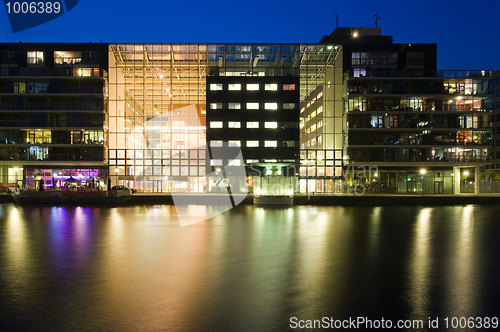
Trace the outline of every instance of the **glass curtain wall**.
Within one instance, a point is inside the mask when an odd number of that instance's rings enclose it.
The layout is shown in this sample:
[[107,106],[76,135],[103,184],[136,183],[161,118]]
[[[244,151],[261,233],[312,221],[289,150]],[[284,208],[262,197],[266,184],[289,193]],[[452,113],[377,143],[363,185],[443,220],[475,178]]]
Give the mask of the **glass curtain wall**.
[[342,190],[341,182],[343,161],[343,135],[344,121],[342,83],[342,48],[337,45],[301,45],[300,54],[300,97],[300,153],[301,163],[299,173],[300,183],[299,190],[303,193],[330,193]]
[[202,192],[205,182],[205,154],[206,72],[208,61],[207,45],[189,44],[110,44],[109,49],[109,162],[112,185],[125,185],[149,192]]
[[[203,192],[206,182],[206,125],[205,121],[206,107],[206,82],[207,70],[215,70],[225,58],[224,45],[178,44],[109,44],[109,148],[108,153],[112,185],[125,185],[151,192]],[[292,60],[300,69],[300,108],[301,145],[300,192],[334,192],[336,182],[341,178],[343,153],[342,55],[340,46],[313,45],[302,45]]]

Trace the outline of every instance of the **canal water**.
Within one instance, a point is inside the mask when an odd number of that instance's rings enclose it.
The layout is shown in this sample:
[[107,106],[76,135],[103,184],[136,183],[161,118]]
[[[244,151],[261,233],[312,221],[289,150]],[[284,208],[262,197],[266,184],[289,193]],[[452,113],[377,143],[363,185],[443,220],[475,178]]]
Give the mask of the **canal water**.
[[362,317],[372,320],[423,320],[426,331],[429,319],[439,318],[439,330],[445,330],[445,318],[451,324],[453,317],[498,317],[500,313],[500,207],[475,205],[438,207],[401,206],[387,207],[325,207],[297,206],[290,208],[260,208],[252,206],[240,206],[209,220],[181,228],[173,206],[101,207],[33,207],[4,204],[0,206],[0,331],[159,331],[277,331],[290,329],[291,321],[321,320],[325,317],[341,320]]

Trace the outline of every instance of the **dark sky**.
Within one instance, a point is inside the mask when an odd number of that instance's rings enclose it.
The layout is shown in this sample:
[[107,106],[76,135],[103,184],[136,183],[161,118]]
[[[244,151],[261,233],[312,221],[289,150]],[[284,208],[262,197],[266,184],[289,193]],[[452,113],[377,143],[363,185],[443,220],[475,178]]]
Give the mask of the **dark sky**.
[[237,0],[198,1],[178,1],[163,0],[155,1],[81,0],[79,4],[65,15],[45,24],[22,32],[12,33],[5,10],[0,8],[0,41],[10,42],[100,42],[156,42],[215,42],[264,43],[283,42],[314,43],[319,41],[323,35],[331,33],[335,27],[335,13],[339,13],[339,27],[375,27],[374,14],[380,17],[378,24],[384,35],[392,35],[397,43],[438,43],[438,69],[482,69],[495,70],[500,68],[500,0],[467,1],[463,0],[370,0],[347,1],[335,0],[298,1],[294,0],[249,1]]

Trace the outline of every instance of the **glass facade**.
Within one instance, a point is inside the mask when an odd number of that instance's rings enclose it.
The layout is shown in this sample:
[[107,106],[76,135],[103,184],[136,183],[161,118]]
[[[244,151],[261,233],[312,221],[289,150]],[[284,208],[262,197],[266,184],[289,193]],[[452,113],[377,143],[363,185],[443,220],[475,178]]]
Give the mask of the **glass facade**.
[[300,181],[299,192],[335,192],[335,188],[341,183],[344,149],[343,139],[344,118],[343,101],[343,85],[342,48],[337,45],[309,45],[302,48],[300,71],[300,166],[298,174]]
[[206,141],[205,116],[206,112],[206,78],[209,61],[216,62],[214,55],[216,51],[210,52],[208,45],[162,44],[110,44],[109,49],[109,161],[113,184],[127,185],[154,192],[174,192],[179,191],[202,192],[205,183]]
[[[300,125],[299,118],[280,122],[281,128],[293,128],[316,125],[316,129],[303,134],[297,142],[292,139],[268,140],[260,142],[250,137],[241,147],[259,148],[300,147],[301,177],[312,187],[324,187],[324,177],[331,181],[340,176],[342,164],[342,74],[341,47],[313,45],[236,45],[186,44],[109,44],[109,158],[110,172],[113,183],[135,187],[154,192],[201,192],[207,190],[207,174],[217,166],[207,159],[206,143],[207,129],[242,128],[257,128],[266,129],[265,123],[247,126],[248,121],[237,121],[229,118],[227,111],[240,112],[248,110],[283,111],[307,107],[307,112],[300,113]],[[280,92],[290,93],[300,89],[300,99],[298,103],[249,100],[240,96],[225,103],[215,101],[209,103],[209,110],[225,110],[225,117],[206,123],[207,103],[207,89],[212,94],[225,91],[237,94],[245,91]],[[280,84],[266,81],[266,77],[283,77],[297,76],[299,81]],[[207,82],[207,77],[222,77],[226,80],[237,79],[229,83]],[[242,155],[246,163],[263,162],[262,158]],[[219,139],[224,142],[242,139]],[[259,81],[253,82],[250,77],[256,77]],[[212,147],[221,143],[213,141]],[[291,155],[288,161],[295,161]]]

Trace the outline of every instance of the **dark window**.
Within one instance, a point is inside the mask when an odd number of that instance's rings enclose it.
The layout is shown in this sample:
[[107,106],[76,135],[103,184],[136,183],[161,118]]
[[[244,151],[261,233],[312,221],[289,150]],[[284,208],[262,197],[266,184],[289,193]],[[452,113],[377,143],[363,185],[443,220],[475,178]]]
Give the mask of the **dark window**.
[[18,53],[14,51],[3,51],[1,52],[0,53],[0,64],[14,65],[18,63]]

